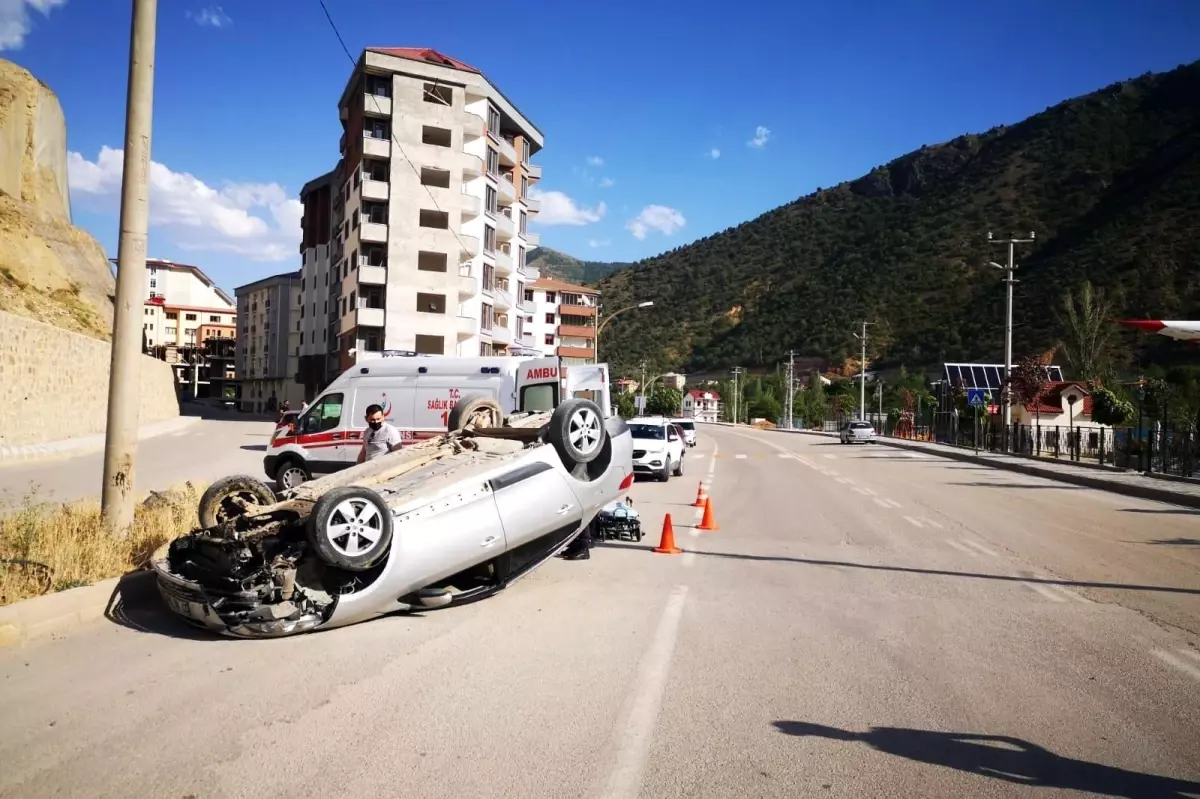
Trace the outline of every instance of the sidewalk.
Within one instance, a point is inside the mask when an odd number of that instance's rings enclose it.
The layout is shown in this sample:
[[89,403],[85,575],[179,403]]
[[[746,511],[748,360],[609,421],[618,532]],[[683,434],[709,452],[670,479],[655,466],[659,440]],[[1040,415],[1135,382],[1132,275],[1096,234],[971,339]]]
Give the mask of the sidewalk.
[[[1200,481],[1147,476],[1138,472],[1095,464],[1091,465],[1062,462],[981,451],[977,455],[974,450],[941,444],[880,436],[877,440],[880,445],[932,454],[950,459],[982,465],[1107,491],[1114,493],[1194,508],[1200,508]],[[818,431],[785,431],[780,432],[795,432],[836,438],[836,434]]]

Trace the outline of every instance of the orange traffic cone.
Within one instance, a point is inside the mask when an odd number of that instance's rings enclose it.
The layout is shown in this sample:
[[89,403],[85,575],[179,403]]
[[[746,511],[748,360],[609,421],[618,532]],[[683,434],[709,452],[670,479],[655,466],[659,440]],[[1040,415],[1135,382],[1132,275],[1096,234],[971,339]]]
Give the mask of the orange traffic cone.
[[699,481],[698,492],[696,499],[692,505],[692,507],[703,508],[707,500],[707,497],[704,490],[703,482]]
[[659,546],[653,549],[654,553],[669,554],[680,554],[684,551],[675,545],[674,535],[672,522],[670,514],[667,514],[664,519],[662,534]]
[[700,530],[711,531],[720,530],[715,521],[712,507],[711,498],[706,498],[704,507],[704,511],[701,523],[696,529]]

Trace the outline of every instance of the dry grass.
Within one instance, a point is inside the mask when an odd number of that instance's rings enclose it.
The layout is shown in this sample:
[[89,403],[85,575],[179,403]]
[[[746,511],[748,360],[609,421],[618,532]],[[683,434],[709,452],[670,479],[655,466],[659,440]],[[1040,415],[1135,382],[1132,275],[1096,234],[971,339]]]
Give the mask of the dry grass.
[[35,496],[29,496],[16,508],[0,509],[0,606],[45,593],[89,584],[144,567],[155,550],[165,542],[198,526],[196,511],[202,488],[188,484],[155,494],[136,508],[133,530],[127,538],[112,537],[103,529],[98,499],[64,504],[38,503]]

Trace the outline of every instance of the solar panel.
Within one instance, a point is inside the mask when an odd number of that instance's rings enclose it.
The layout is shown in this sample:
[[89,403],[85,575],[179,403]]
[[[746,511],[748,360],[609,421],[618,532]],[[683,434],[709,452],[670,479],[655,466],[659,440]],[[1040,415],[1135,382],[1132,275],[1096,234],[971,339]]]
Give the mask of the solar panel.
[[[1002,386],[1004,369],[1003,365],[983,364],[966,364],[944,363],[944,379],[951,385],[960,385],[966,389],[976,389],[999,390]],[[1047,366],[1047,379],[1052,382],[1063,382],[1064,378],[1061,366]]]

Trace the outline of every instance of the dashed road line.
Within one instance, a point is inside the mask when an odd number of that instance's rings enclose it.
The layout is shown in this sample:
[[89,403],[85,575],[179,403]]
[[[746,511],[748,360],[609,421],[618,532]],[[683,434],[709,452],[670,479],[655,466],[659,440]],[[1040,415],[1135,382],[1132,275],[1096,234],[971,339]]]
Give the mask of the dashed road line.
[[1200,680],[1200,665],[1195,665],[1179,655],[1183,654],[1191,657],[1195,657],[1194,653],[1189,650],[1181,649],[1176,651],[1158,650],[1152,650],[1152,654],[1158,659],[1193,678]]
[[1092,604],[1091,600],[1069,589],[1059,585],[1028,582],[1023,582],[1022,584],[1050,600],[1057,602],[1073,601],[1085,604]]
[[986,547],[970,539],[963,539],[963,543],[967,546],[970,547],[980,553],[990,557],[997,557],[997,553]]
[[915,527],[920,528],[924,526],[920,521],[915,518],[911,516],[905,515],[903,518]]
[[832,454],[823,454],[823,457],[827,459],[836,459],[837,457],[836,455]]
[[735,459],[739,459],[739,460],[747,458],[746,454],[740,453],[739,453],[735,455]]
[[947,538],[946,543],[953,548],[961,552],[969,555],[973,555],[977,554],[967,547],[960,543]]
[[889,498],[883,498],[883,503],[885,503],[885,507],[888,507],[898,509],[902,507],[901,504]]
[[1022,583],[1022,584],[1046,598],[1055,602],[1065,602],[1066,598],[1051,591],[1047,586],[1036,583]]
[[835,481],[841,484],[851,484],[852,481],[844,477],[839,476],[835,477]]
[[873,497],[873,500],[876,504],[885,509],[890,509],[890,507],[884,499],[877,497]]
[[935,529],[943,529],[943,525],[939,522],[935,520],[931,519],[927,517],[921,517],[922,521],[929,526]]
[[784,459],[796,459],[796,456],[792,455],[793,454],[782,452],[777,453],[779,458]]
[[855,486],[853,490],[858,493],[865,496],[871,496],[872,492],[867,488]]

